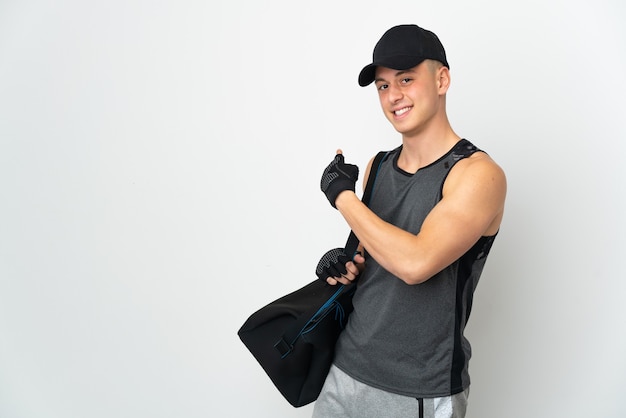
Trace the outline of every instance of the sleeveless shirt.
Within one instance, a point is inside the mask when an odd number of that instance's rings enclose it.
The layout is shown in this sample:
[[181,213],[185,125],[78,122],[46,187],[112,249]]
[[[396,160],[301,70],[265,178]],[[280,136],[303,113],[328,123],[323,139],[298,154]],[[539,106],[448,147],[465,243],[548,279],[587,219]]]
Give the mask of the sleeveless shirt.
[[[372,257],[366,254],[366,265],[358,280],[353,302],[354,308],[336,346],[334,364],[355,379],[371,386],[394,393],[418,398],[441,397],[461,392],[469,387],[468,363],[471,355],[470,344],[463,334],[471,310],[473,294],[495,236],[483,236],[463,256],[434,276],[421,284],[409,285],[382,268]],[[401,170],[397,164],[401,146],[390,152],[380,165],[369,205],[370,209],[384,220],[414,234],[418,233],[426,216],[441,199],[444,181],[454,164],[480,150],[463,138],[444,156],[413,174]],[[372,167],[371,175],[376,175],[376,167]]]

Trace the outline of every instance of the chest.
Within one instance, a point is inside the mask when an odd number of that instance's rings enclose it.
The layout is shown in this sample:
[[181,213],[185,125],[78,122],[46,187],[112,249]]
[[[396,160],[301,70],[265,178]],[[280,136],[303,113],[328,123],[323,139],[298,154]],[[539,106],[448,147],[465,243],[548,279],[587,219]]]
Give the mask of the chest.
[[409,232],[415,233],[419,232],[424,219],[441,199],[443,186],[450,168],[449,164],[442,163],[419,170],[414,175],[408,175],[395,169],[392,161],[388,161],[381,168],[378,174],[369,207],[382,219]]

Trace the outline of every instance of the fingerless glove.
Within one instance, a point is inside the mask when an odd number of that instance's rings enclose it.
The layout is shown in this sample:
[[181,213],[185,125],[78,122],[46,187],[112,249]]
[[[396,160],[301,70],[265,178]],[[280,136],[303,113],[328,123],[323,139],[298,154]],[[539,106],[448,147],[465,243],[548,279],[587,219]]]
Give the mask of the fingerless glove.
[[320,280],[326,281],[327,277],[339,277],[348,272],[345,266],[345,264],[352,259],[345,253],[344,248],[336,248],[329,251],[323,255],[318,264],[316,270],[316,274]]
[[335,201],[340,193],[347,190],[355,191],[355,184],[358,178],[359,170],[356,165],[348,164],[344,163],[344,158],[342,154],[337,154],[334,159],[326,168],[322,176],[320,185],[322,190],[333,207],[336,208]]

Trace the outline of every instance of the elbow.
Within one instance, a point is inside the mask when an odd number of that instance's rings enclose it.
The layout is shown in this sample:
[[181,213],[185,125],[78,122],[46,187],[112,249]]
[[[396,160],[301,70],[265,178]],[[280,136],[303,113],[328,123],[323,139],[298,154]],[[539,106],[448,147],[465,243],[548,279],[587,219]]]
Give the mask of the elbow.
[[405,259],[403,263],[397,265],[397,269],[395,275],[401,280],[407,284],[412,286],[421,284],[427,281],[433,277],[448,266],[450,263],[443,259],[436,260],[431,257],[411,257],[411,260]]
[[421,254],[409,253],[401,256],[380,264],[400,280],[410,286],[422,284],[428,280],[444,267],[441,262],[437,262],[426,254]]
[[417,266],[408,266],[408,267],[397,272],[396,277],[404,282],[408,285],[418,285],[428,280],[432,275],[424,269]]

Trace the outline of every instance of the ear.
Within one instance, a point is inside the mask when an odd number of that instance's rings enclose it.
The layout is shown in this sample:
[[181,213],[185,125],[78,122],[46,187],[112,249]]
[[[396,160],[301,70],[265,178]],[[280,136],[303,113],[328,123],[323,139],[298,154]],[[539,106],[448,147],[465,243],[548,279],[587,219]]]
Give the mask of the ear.
[[445,95],[450,85],[451,80],[450,76],[450,72],[448,68],[442,65],[437,71],[436,76],[437,85],[440,95]]

